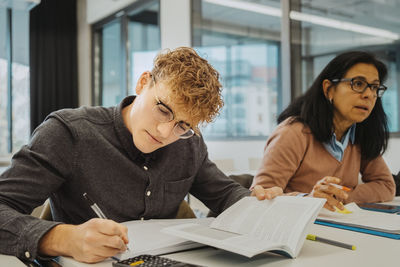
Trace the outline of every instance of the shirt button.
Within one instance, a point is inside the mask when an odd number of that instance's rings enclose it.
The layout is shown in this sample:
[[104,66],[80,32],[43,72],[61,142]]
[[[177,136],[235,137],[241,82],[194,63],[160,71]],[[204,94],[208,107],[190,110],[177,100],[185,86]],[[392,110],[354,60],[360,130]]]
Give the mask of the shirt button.
[[147,166],[143,166],[143,168],[146,172],[148,169],[148,167]]
[[152,195],[151,194],[151,191],[147,191],[146,194],[148,196]]
[[29,259],[31,256],[29,252],[30,251],[26,251],[25,253],[25,257]]

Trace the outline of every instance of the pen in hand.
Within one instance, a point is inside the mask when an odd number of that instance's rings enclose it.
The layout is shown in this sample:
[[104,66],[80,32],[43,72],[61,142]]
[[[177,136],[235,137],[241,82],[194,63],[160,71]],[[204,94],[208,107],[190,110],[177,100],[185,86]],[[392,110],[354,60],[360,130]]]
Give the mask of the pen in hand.
[[332,183],[328,183],[331,185],[335,187],[345,191],[346,192],[350,192],[351,190],[351,189],[345,186]]
[[86,192],[83,195],[83,196],[87,202],[88,202],[91,208],[96,214],[99,218],[106,219],[107,219],[107,218],[95,202],[93,202]]
[[[85,199],[89,204],[91,208],[99,218],[104,219],[108,219],[102,211],[94,201],[90,198],[86,192],[82,194]],[[130,250],[128,246],[127,245],[126,247],[129,252]]]

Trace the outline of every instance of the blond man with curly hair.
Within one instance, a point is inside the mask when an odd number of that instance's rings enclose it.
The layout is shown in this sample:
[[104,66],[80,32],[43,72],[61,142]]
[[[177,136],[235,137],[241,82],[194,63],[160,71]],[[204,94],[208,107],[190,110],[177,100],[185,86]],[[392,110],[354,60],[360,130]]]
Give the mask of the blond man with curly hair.
[[[126,250],[128,242],[127,228],[118,222],[163,218],[174,218],[183,199],[190,192],[208,206],[217,214],[251,192],[225,176],[208,158],[207,149],[199,130],[199,125],[212,121],[222,106],[221,89],[218,72],[192,49],[183,47],[170,51],[164,51],[155,58],[153,71],[144,72],[137,81],[136,96],[128,96],[117,107],[85,107],[61,110],[50,114],[35,131],[29,144],[16,153],[9,168],[0,176],[0,253],[14,255],[28,261],[45,256],[67,255],[83,262],[98,262]],[[49,197],[54,221],[46,221],[26,215],[31,213],[32,209],[44,202]],[[258,187],[251,193],[259,199],[271,198],[283,191],[279,188],[265,189]],[[99,219],[84,198],[85,193],[97,204],[108,219]]]

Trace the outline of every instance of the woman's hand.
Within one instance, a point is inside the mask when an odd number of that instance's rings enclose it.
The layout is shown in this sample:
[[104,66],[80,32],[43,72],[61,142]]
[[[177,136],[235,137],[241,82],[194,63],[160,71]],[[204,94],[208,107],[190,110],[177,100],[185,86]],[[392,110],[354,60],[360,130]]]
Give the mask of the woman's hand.
[[315,184],[312,191],[309,196],[320,198],[324,198],[328,200],[326,202],[323,208],[327,208],[328,210],[335,211],[335,207],[340,208],[338,209],[343,210],[344,208],[342,201],[348,198],[348,194],[344,190],[337,187],[332,184],[339,184],[342,180],[339,178],[330,176],[326,176]]
[[269,200],[275,198],[275,197],[283,194],[283,192],[282,188],[276,186],[271,188],[264,189],[261,185],[256,185],[253,189],[251,196],[256,196],[258,200],[262,200],[267,199]]

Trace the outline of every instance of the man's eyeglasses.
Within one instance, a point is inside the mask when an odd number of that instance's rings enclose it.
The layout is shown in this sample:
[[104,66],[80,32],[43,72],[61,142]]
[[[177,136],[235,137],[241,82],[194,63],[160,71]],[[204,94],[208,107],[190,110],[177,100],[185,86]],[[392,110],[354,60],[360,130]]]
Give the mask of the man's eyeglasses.
[[350,82],[352,90],[358,93],[364,93],[367,88],[369,87],[375,95],[375,97],[382,97],[385,92],[388,88],[384,85],[378,84],[371,84],[362,79],[358,77],[354,77],[356,78],[352,78],[334,79],[330,81],[334,83],[345,82]]
[[[154,118],[160,122],[165,123],[174,120],[174,115],[171,109],[159,100],[159,99],[155,93],[155,96],[157,103],[153,108],[152,111]],[[178,121],[175,125],[173,129],[173,133],[178,137],[181,139],[186,139],[192,137],[194,134],[194,130],[187,123],[183,121]]]

